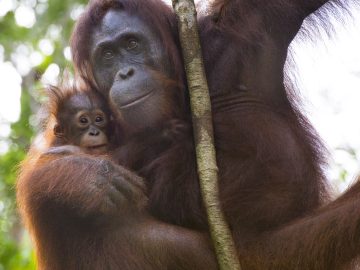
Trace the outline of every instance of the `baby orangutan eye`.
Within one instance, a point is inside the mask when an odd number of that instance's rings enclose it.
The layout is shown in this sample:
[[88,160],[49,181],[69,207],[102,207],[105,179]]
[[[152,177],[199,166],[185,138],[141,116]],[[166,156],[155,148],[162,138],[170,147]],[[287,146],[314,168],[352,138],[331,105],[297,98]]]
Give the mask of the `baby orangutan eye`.
[[89,119],[87,117],[83,116],[79,118],[79,122],[81,126],[85,126],[89,123]]
[[97,116],[95,120],[97,122],[102,122],[104,120],[102,116]]

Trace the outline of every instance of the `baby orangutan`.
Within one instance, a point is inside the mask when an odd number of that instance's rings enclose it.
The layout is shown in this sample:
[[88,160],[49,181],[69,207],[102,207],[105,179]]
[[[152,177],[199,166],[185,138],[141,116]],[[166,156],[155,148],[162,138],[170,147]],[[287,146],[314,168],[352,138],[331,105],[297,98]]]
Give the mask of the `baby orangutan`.
[[[120,128],[112,118],[104,100],[91,91],[80,91],[73,87],[51,87],[48,92],[49,100],[48,106],[50,117],[43,135],[45,144],[39,149],[35,143],[23,165],[17,186],[18,204],[24,220],[31,233],[35,244],[39,270],[162,270],[166,269],[177,270],[213,270],[217,268],[207,234],[194,233],[186,228],[174,227],[168,230],[167,224],[152,218],[147,212],[148,202],[146,186],[142,178],[125,168],[120,162],[132,148],[124,148],[120,156],[114,155],[114,151],[120,150],[117,132]],[[175,122],[168,126],[168,132],[159,135],[148,133],[154,143],[161,143],[158,137],[164,136],[167,144],[172,143],[172,133],[179,134],[183,126]],[[75,175],[53,173],[55,168],[61,172],[76,171]],[[173,236],[182,234],[180,245]],[[167,254],[177,254],[171,257]]]
[[47,151],[47,154],[67,154],[83,152],[87,154],[92,154],[99,155],[107,153],[109,149],[110,139],[110,134],[112,134],[110,112],[107,108],[107,103],[101,96],[90,90],[78,90],[75,86],[69,87],[58,87],[52,86],[48,89],[49,105],[49,110],[51,115],[55,121],[54,130],[54,139],[50,146],[52,147]]

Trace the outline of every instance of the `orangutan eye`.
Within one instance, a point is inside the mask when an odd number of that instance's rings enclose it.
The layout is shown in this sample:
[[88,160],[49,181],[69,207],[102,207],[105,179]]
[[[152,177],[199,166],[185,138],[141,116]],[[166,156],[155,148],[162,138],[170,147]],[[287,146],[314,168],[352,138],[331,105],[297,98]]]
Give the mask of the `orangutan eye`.
[[98,123],[103,121],[104,120],[102,116],[97,116],[95,120],[95,122],[99,122]]
[[131,50],[137,48],[138,46],[138,42],[134,39],[130,39],[128,42],[127,46],[127,50]]
[[109,60],[113,58],[114,56],[114,52],[111,50],[105,50],[103,53],[103,57],[105,60]]
[[85,117],[81,117],[79,120],[81,124],[86,124],[90,121]]

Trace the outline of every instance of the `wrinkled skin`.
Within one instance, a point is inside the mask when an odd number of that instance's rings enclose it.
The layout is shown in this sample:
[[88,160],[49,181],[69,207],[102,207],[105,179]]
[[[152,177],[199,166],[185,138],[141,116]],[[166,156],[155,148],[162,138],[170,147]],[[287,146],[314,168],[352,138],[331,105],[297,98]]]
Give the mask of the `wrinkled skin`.
[[118,117],[127,128],[123,129],[128,133],[133,132],[138,132],[147,127],[153,127],[158,125],[174,114],[169,114],[173,105],[168,97],[167,89],[163,86],[157,76],[171,76],[169,64],[159,39],[149,27],[136,16],[132,16],[122,11],[112,10],[105,15],[102,22],[94,31],[91,49],[91,58],[93,65],[95,79],[99,87],[104,94],[108,95]]

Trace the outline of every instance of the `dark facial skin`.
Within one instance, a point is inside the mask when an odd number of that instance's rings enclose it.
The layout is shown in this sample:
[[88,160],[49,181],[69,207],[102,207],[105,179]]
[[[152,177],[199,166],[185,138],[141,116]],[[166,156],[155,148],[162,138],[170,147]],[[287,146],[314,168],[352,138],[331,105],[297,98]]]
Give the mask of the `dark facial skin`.
[[109,96],[116,115],[124,124],[127,123],[127,132],[131,133],[142,129],[148,126],[152,127],[163,121],[170,105],[168,95],[156,76],[160,73],[170,77],[169,70],[169,64],[166,56],[163,52],[163,47],[157,35],[142,21],[136,16],[132,16],[123,11],[115,10],[111,10],[105,16],[101,24],[94,30],[91,58],[95,79],[99,87],[104,94]]
[[86,153],[93,154],[102,154],[106,152],[108,147],[109,117],[105,112],[103,105],[91,99],[86,95],[77,94],[71,97],[58,114],[58,124],[55,126],[54,131],[55,135],[64,139],[69,144],[77,146]]

